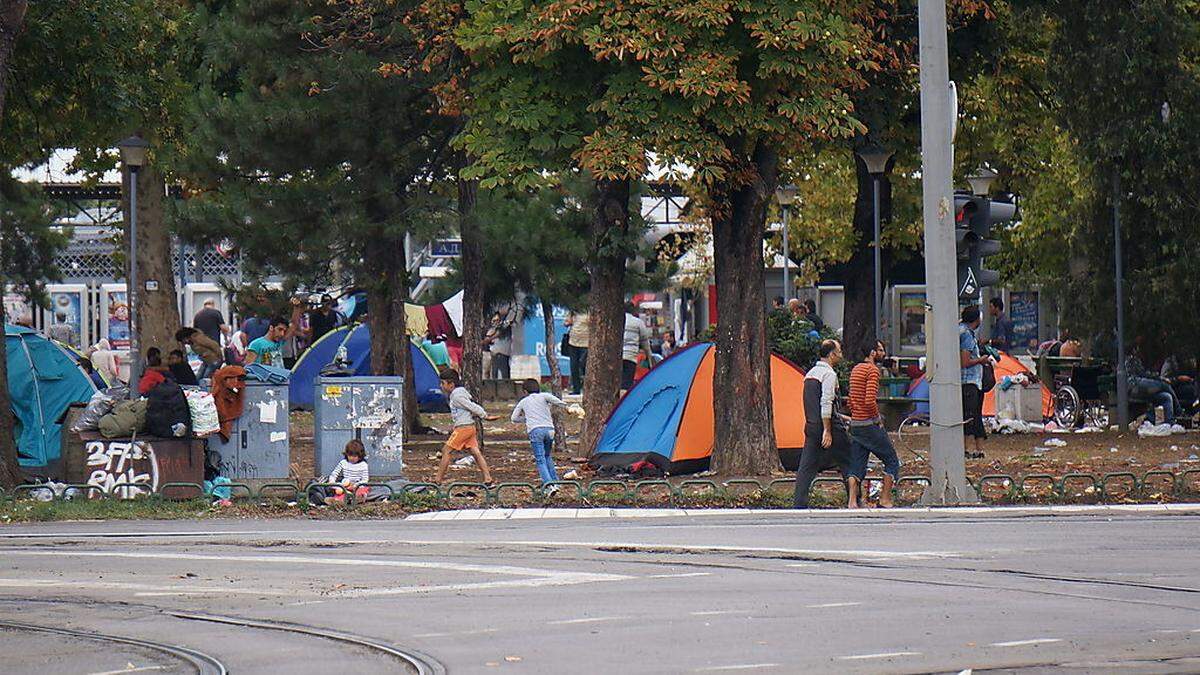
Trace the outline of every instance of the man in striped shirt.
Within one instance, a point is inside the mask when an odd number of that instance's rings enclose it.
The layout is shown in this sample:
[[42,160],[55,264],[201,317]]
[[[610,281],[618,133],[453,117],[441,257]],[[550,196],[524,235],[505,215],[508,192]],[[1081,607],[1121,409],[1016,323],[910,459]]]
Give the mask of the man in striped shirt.
[[880,507],[889,508],[893,507],[892,492],[900,471],[898,456],[882,423],[877,400],[879,391],[880,373],[879,362],[886,358],[886,351],[882,342],[876,341],[867,350],[863,361],[855,365],[850,374],[848,403],[851,412],[850,431],[852,442],[850,472],[848,480],[849,508],[860,507],[859,490],[865,476],[870,453],[874,455],[884,463],[884,483],[879,502]]

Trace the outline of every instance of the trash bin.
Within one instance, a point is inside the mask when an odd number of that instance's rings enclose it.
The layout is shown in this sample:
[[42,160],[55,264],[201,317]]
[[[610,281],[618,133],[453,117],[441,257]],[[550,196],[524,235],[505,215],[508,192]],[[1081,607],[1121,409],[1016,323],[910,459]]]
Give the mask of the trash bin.
[[315,466],[318,476],[327,476],[342,458],[345,445],[350,439],[357,438],[364,444],[372,478],[381,477],[399,477],[403,475],[403,436],[405,379],[400,376],[356,376],[352,377],[318,377],[315,384],[314,401],[314,442]]
[[77,433],[70,433],[64,456],[65,479],[67,483],[94,486],[106,493],[125,498],[131,498],[157,491],[164,484],[173,482],[202,483],[204,468],[204,441],[195,437],[171,438],[140,436],[136,438],[105,438],[97,432],[86,431]]
[[289,428],[289,398],[287,386],[246,379],[243,414],[234,421],[228,442],[218,433],[208,437],[208,449],[220,454],[219,471],[221,475],[235,481],[267,479],[288,479],[290,463]]

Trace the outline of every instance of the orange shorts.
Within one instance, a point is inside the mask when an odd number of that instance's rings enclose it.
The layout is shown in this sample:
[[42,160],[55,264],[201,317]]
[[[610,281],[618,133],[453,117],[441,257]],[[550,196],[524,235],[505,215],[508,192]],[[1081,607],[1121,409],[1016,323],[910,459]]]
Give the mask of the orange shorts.
[[446,443],[452,450],[464,450],[470,448],[478,449],[478,444],[476,428],[473,426],[463,426],[454,428],[452,433]]

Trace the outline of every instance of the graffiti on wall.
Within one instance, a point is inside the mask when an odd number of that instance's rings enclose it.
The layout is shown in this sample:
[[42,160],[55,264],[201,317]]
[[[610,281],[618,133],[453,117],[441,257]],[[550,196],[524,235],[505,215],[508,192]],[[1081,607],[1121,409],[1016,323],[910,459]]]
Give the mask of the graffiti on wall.
[[159,485],[159,469],[153,446],[141,441],[128,442],[122,441],[89,441],[85,447],[87,456],[86,463],[89,474],[87,485],[96,487],[110,494],[117,492],[123,498],[131,498],[141,493],[156,491]]

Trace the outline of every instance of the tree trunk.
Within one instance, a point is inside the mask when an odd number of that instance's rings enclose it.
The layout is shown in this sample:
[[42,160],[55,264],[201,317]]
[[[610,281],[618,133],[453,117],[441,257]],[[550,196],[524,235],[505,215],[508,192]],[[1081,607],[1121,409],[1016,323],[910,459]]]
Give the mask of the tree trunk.
[[[547,361],[549,366],[551,382],[551,391],[553,395],[561,399],[563,395],[562,376],[559,364],[558,343],[556,339],[554,328],[553,306],[549,301],[542,299],[541,306],[543,317]],[[557,449],[565,451],[567,448],[567,439],[561,417],[557,409],[552,409],[556,443]]]
[[410,355],[404,307],[408,294],[407,269],[404,258],[403,239],[381,234],[366,246],[364,251],[367,269],[368,324],[371,336],[371,365],[373,375],[404,375],[406,381],[404,410],[406,419],[405,430],[406,437],[417,425],[418,407],[415,390],[415,381]]
[[589,354],[583,394],[583,406],[586,412],[580,437],[580,447],[589,454],[593,452],[603,426],[619,395],[621,375],[621,358],[624,322],[623,304],[627,254],[626,240],[629,228],[629,208],[630,186],[628,181],[596,180],[593,216],[589,225],[592,255],[589,265],[590,287],[588,299],[589,311]]
[[458,193],[459,228],[462,245],[461,264],[464,294],[463,301],[463,333],[462,378],[465,386],[479,402],[483,402],[482,348],[485,306],[483,276],[483,248],[482,233],[475,211],[478,185],[477,181],[461,179],[457,181]]
[[[136,323],[139,346],[142,356],[151,347],[160,348],[164,358],[170,350],[178,347],[173,336],[182,325],[176,291],[171,238],[165,218],[165,188],[163,178],[152,165],[147,164],[137,171],[137,243],[138,289],[130,289],[131,297],[136,297]],[[123,213],[129,214],[129,171],[123,177]],[[147,290],[148,282],[157,282],[157,290]],[[130,279],[127,258],[126,267],[126,279]]]
[[[0,339],[0,487],[11,488],[23,481],[18,459],[15,435],[15,424],[8,385],[6,339]],[[8,69],[8,60],[23,22],[27,5],[26,0],[0,0],[0,121],[3,117]],[[0,262],[0,292],[6,287],[5,265]],[[0,327],[6,320],[2,303],[0,303]],[[0,231],[4,227],[0,222]]]
[[[871,346],[875,337],[874,294],[874,227],[873,180],[862,160],[855,154],[857,190],[852,223],[856,243],[850,259],[843,265],[845,298],[843,325],[843,351],[846,357],[852,361],[859,360],[864,349]],[[889,219],[891,200],[891,186],[886,171],[880,179],[880,201],[881,221],[885,222]],[[883,288],[886,288],[892,256],[885,249],[881,262]],[[885,304],[882,320],[888,321],[889,315]],[[886,333],[881,330],[881,337]]]
[[718,321],[716,334],[714,382],[715,444],[711,468],[724,475],[766,475],[780,467],[774,434],[770,373],[770,352],[767,344],[764,277],[763,240],[768,204],[778,183],[776,151],[760,140],[753,149],[751,178],[738,178],[738,183],[719,185],[714,189],[712,222]]

